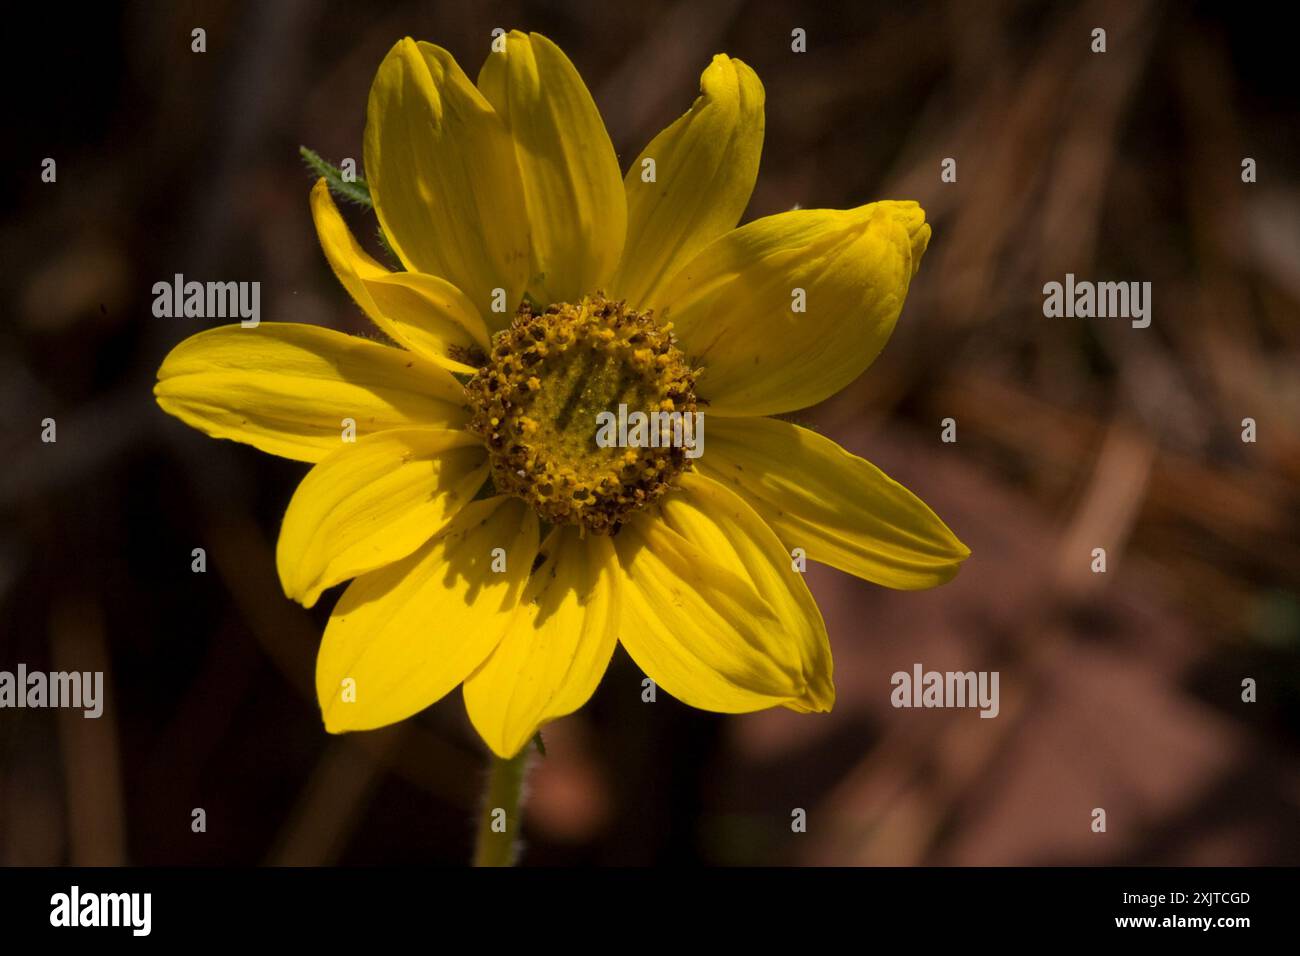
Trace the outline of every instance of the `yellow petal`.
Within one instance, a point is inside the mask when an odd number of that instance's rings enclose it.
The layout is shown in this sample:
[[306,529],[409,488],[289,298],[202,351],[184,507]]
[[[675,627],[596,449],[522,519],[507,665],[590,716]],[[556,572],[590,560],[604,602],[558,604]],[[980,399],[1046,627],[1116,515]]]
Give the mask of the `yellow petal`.
[[[636,308],[655,308],[664,285],[697,253],[715,239],[734,228],[747,206],[756,180],[764,134],[764,89],[755,72],[742,62],[719,53],[701,75],[700,94],[691,109],[653,139],[629,169],[624,181],[628,210],[627,244],[610,291]],[[648,160],[654,160],[654,179],[648,182]]]
[[575,67],[559,48],[544,36],[512,31],[506,38],[504,52],[490,52],[479,74],[477,85],[510,130],[515,146],[532,235],[532,276],[528,289],[541,303],[578,301],[581,296],[606,287],[624,244],[627,212],[617,159],[597,107]]
[[834,700],[830,652],[823,621],[808,589],[775,535],[741,498],[709,479],[687,474],[680,490],[624,526],[615,540],[622,576],[620,590],[623,612],[619,636],[632,659],[664,690],[691,706],[719,712],[741,713],[782,705],[801,710],[829,710]]
[[400,560],[422,545],[474,496],[488,474],[487,451],[473,435],[457,430],[412,429],[379,433],[343,447],[316,464],[299,485],[288,506],[277,544],[277,566],[285,595],[311,608],[325,589],[350,578]]
[[[479,311],[502,326],[519,299],[528,277],[528,233],[523,194],[512,142],[503,122],[446,50],[406,38],[396,44],[380,66],[370,92],[364,150],[365,167],[375,210],[392,246],[408,270],[443,277],[462,291]],[[507,314],[491,312],[494,288],[505,290]]]
[[[334,733],[379,727],[405,719],[446,695],[489,655],[512,619],[538,547],[538,522],[521,500],[499,496],[466,505],[438,535],[405,560],[357,578],[343,593],[330,618],[318,656],[316,679],[318,696],[327,731]],[[495,548],[503,549],[504,570],[493,570]]]
[[922,590],[951,580],[970,552],[924,502],[865,460],[850,454],[832,441],[805,429],[775,419],[715,419],[711,422],[707,453],[697,460],[702,472],[736,489],[775,530],[787,548],[803,548],[807,557],[887,587]]
[[347,419],[354,423],[356,437],[407,426],[460,427],[466,420],[463,389],[448,372],[410,352],[322,328],[300,324],[263,322],[255,328],[224,326],[193,335],[172,349],[160,367],[154,393],[162,409],[210,436],[244,442],[272,454],[303,461],[317,462],[340,447]]
[[614,555],[609,536],[589,535],[583,539],[572,525],[554,529],[541,550],[547,559],[531,577],[517,613],[489,658],[464,683],[464,699],[473,725],[495,754],[509,759],[527,744],[542,724],[577,710],[590,698],[606,669],[616,643],[617,597],[614,588]]
[[797,210],[760,219],[732,231],[705,248],[672,279],[662,298],[660,316],[673,323],[688,355],[705,367],[697,392],[709,401],[708,411],[716,415],[745,416],[771,414],[807,407],[835,393],[859,375],[883,348],[900,313],[912,275],[931,234],[920,207],[910,202],[880,202],[850,210]]
[[396,342],[453,372],[473,373],[475,368],[462,360],[471,350],[488,350],[488,332],[478,309],[459,289],[439,277],[415,272],[391,272],[373,259],[356,241],[333,201],[325,179],[319,179],[311,193],[311,207],[320,243],[334,273],[368,317]]

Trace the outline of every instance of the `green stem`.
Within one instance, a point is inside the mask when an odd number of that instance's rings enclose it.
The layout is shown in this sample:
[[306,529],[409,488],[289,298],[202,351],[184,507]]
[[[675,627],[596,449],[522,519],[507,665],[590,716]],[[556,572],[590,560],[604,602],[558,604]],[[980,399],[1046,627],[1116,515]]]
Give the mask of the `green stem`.
[[[521,811],[523,786],[531,745],[527,745],[514,757],[508,760],[491,755],[488,779],[479,821],[473,864],[477,867],[511,867],[516,859],[521,833],[522,815]],[[504,810],[504,830],[502,826],[502,814]]]

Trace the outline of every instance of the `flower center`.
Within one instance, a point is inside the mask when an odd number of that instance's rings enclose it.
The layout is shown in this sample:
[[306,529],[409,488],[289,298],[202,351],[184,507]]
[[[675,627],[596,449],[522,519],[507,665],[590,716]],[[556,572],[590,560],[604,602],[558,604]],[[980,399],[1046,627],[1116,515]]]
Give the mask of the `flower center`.
[[465,386],[473,412],[468,428],[482,437],[489,449],[493,481],[498,492],[512,494],[530,503],[542,518],[556,524],[579,524],[596,533],[611,534],[634,512],[664,495],[672,479],[691,465],[682,442],[667,436],[631,441],[610,442],[613,429],[600,426],[629,409],[654,416],[652,428],[695,417],[694,376],[668,327],[657,324],[648,313],[629,310],[597,293],[576,304],[553,304],[537,315],[529,304],[521,305],[509,328],[495,334],[487,362]]

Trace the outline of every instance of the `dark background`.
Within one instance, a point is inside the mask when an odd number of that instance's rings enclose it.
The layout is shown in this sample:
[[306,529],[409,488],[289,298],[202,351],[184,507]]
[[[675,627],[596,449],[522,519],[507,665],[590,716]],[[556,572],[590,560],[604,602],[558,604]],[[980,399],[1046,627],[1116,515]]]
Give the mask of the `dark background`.
[[[767,87],[767,142],[748,219],[788,209],[916,198],[935,231],[895,337],[868,374],[835,398],[796,417],[878,464],[929,502],[975,552],[955,582],[933,592],[894,593],[819,567],[808,574],[831,631],[840,701],[829,717],[773,712],[730,719],[640,699],[640,674],[621,651],[591,705],[552,727],[532,778],[525,863],[1300,864],[1300,597],[1300,194],[1294,38],[1256,7],[1126,2],[775,3],[770,1],[590,3],[237,3],[27,4],[5,13],[6,176],[0,232],[0,668],[105,670],[108,706],[98,722],[73,711],[0,711],[0,860],[6,864],[459,862],[468,858],[484,757],[457,692],[419,717],[383,731],[335,738],[324,734],[312,689],[315,650],[332,600],[307,613],[281,596],[272,555],[281,514],[306,466],[203,437],[160,412],[149,393],[161,358],[197,321],[153,318],[151,284],[173,277],[262,281],[262,318],[362,331],[365,320],[331,276],[314,236],[298,145],[359,161],[369,81],[391,43],[407,34],[446,46],[475,77],[496,26],[544,32],[567,52],[590,85],[623,163],[691,103],[708,57],[722,50],[753,65]],[[929,669],[999,669],[1003,712],[892,710],[888,675],[920,661]],[[1153,282],[1154,323],[1043,318],[1041,285],[1069,271],[1082,278]],[[1089,573],[1090,550],[1108,548],[1108,574]],[[939,182],[942,158],[958,159],[958,183]],[[1093,27],[1108,29],[1108,53],[1089,52]],[[44,417],[58,420],[58,444],[38,441]],[[958,443],[938,441],[943,417],[957,419]],[[808,810],[808,833],[791,834],[791,809]],[[207,548],[208,573],[192,574],[190,550]],[[1090,832],[1092,807],[1107,809],[1108,833]],[[1244,416],[1258,420],[1258,443],[1239,441]],[[1258,160],[1258,183],[1240,182],[1244,156]],[[39,181],[44,157],[58,160],[57,184]],[[1258,703],[1240,702],[1242,678],[1258,681]],[[190,30],[207,29],[207,53],[190,52]],[[808,53],[790,52],[792,28],[807,30]],[[207,833],[190,832],[192,808],[207,810]],[[348,213],[360,236],[374,220]]]

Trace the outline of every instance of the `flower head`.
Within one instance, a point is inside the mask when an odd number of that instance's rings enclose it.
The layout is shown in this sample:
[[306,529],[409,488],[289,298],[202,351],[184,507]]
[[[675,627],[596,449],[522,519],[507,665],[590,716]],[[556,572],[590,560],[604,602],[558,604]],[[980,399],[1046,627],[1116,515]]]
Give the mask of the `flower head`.
[[[375,213],[401,268],[392,270],[370,256],[350,233],[322,179],[310,194],[317,232],[333,272],[392,345],[293,323],[219,327],[184,340],[164,360],[155,393],[163,409],[204,432],[313,464],[287,508],[276,553],[284,593],[310,607],[326,589],[352,579],[333,609],[318,657],[317,688],[327,730],[378,728],[414,714],[461,685],[471,722],[497,755],[515,755],[543,724],[582,707],[601,679],[617,642],[663,690],[696,707],[735,714],[780,705],[799,711],[829,711],[834,698],[830,649],[823,621],[791,551],[892,588],[926,588],[949,580],[969,552],[923,502],[875,468],[820,435],[771,417],[822,401],[865,370],[889,338],[931,233],[913,202],[879,202],[849,210],[796,210],[738,226],[756,179],[764,129],[764,90],[752,69],[722,54],[705,69],[693,108],[652,140],[622,178],[604,123],[572,63],[546,37],[512,31],[472,83],[445,49],[403,38],[383,60],[370,93],[363,162]],[[630,407],[651,423],[638,441],[598,441],[597,420]],[[687,454],[680,439],[684,421],[702,450],[707,415],[707,452]]]

